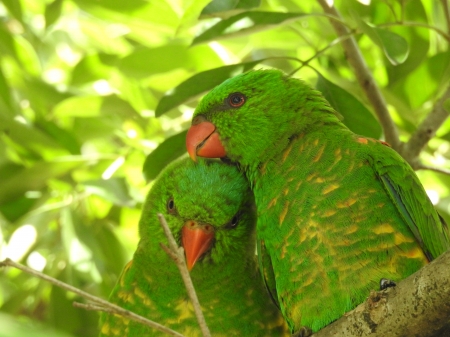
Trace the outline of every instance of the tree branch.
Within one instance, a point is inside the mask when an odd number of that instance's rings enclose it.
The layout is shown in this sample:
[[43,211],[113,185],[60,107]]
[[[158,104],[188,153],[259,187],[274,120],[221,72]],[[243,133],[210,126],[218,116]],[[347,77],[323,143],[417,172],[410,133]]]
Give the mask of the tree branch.
[[171,232],[163,215],[159,213],[158,216],[161,225],[169,242],[169,247],[167,247],[162,244],[161,245],[166,252],[175,262],[179,270],[185,284],[188,294],[193,305],[196,316],[201,330],[204,337],[211,337],[210,332],[203,315],[189,272],[186,265],[184,252],[184,248],[178,246]]
[[443,6],[443,11],[447,26],[447,30],[449,36],[450,34],[450,12],[448,0],[441,0],[442,8]]
[[338,336],[355,337],[391,337],[414,336],[428,337],[449,336],[450,330],[450,251],[448,251],[435,260],[404,280],[398,283],[396,287],[378,292],[373,291],[365,302],[346,314],[338,320],[316,333],[311,337],[334,337]]
[[443,95],[435,104],[431,112],[426,117],[406,144],[404,144],[402,154],[405,159],[411,164],[414,169],[418,169],[420,167],[420,163],[418,157],[423,147],[427,144],[429,140],[435,136],[436,132],[439,128],[449,116],[450,114],[444,107],[445,102],[450,99],[450,84]]
[[[364,58],[353,36],[342,41],[342,45],[344,49],[347,60],[355,72],[357,80],[359,84],[365,93],[383,127],[386,141],[396,150],[400,149],[400,142],[397,129],[390,115],[385,101],[383,96],[366,64]],[[324,12],[341,20],[341,17],[334,6],[329,6],[325,0],[318,0],[324,11]],[[337,21],[330,19],[330,23],[334,28],[338,36],[345,36],[349,34],[349,30],[343,25]]]
[[435,167],[426,165],[419,163],[417,166],[416,170],[420,170],[420,169],[433,171],[439,173],[443,174],[450,175],[450,169]]
[[[445,32],[437,27],[423,23],[417,22],[401,21],[399,22],[393,22],[378,24],[377,27],[382,27],[401,26],[420,27],[429,29],[434,31],[440,35],[447,41],[450,43],[450,35]],[[443,0],[446,1],[448,0]]]
[[76,307],[81,307],[87,309],[107,312],[129,318],[129,319],[166,333],[172,336],[183,337],[185,336],[160,324],[147,319],[130,311],[120,307],[114,304],[95,296],[81,290],[61,281],[18,263],[14,262],[8,258],[0,262],[0,267],[13,267],[34,276],[44,280],[56,286],[76,294],[93,302],[93,304],[82,304],[78,303],[73,305]]

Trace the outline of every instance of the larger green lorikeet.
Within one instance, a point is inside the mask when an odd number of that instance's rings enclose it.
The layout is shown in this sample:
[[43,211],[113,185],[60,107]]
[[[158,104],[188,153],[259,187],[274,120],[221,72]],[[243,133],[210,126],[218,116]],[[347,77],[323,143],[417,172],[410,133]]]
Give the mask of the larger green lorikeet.
[[[161,173],[148,195],[139,225],[141,239],[132,261],[125,268],[110,297],[110,301],[190,337],[201,335],[195,315],[177,267],[158,243],[168,243],[157,217],[157,213],[163,213],[178,243],[184,246],[191,275],[206,321],[213,336],[282,336],[288,333],[287,327],[279,310],[272,301],[264,286],[258,269],[255,252],[255,210],[253,197],[245,177],[235,167],[211,160],[194,163],[188,158],[174,162]],[[114,315],[102,314],[100,336],[140,337],[151,336],[166,336],[166,334]]]
[[416,271],[449,248],[448,233],[412,169],[401,157],[385,143],[355,134],[342,124],[337,114],[320,93],[298,79],[290,78],[276,70],[260,70],[248,72],[226,81],[206,95],[197,108],[187,138],[188,151],[193,159],[197,157],[224,157],[238,163],[252,185],[258,212],[257,233],[259,243],[261,264],[267,285],[277,298],[292,332],[308,327],[316,331],[338,318],[364,300],[372,289],[378,288],[381,279],[401,280]]

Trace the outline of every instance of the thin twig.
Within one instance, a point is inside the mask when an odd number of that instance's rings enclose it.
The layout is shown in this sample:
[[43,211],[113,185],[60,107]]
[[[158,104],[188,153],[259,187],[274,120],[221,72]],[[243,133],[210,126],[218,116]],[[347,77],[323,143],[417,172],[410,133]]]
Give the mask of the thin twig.
[[[383,127],[386,141],[391,144],[392,147],[397,150],[400,148],[400,142],[397,129],[389,113],[385,100],[368,67],[353,36],[342,41],[342,45],[349,63],[354,70],[359,84],[364,91]],[[342,20],[339,14],[334,6],[329,6],[325,0],[318,0],[324,11],[324,12],[333,16],[340,20]],[[330,20],[330,22],[334,28],[338,36],[345,36],[349,34],[347,27],[334,20]]]
[[87,303],[73,302],[72,305],[77,308],[81,308],[88,311],[101,311],[109,313],[115,313],[114,310],[111,309],[103,306],[92,303]]
[[313,55],[309,58],[304,61],[300,60],[301,64],[298,68],[295,68],[291,73],[290,71],[289,76],[291,76],[297,72],[305,66],[309,65],[310,62],[322,54],[327,50],[341,42],[346,39],[350,38],[354,33],[353,31],[348,33],[348,34],[344,36],[340,36],[335,39],[326,46],[323,48],[319,50]]
[[[161,225],[162,226],[169,243],[169,248],[172,254],[168,254],[174,259],[182,277],[189,296],[193,305],[196,316],[201,330],[204,337],[211,337],[211,334],[204,318],[191,278],[188,270],[186,264],[184,254],[184,249],[178,246],[170,230],[164,217],[161,213],[158,213],[158,217]],[[163,247],[168,248],[163,245]]]
[[424,170],[428,170],[443,174],[450,175],[450,169],[434,167],[435,166],[430,166],[419,163],[416,168],[418,170],[422,169]]
[[402,154],[408,162],[412,164],[413,168],[417,169],[419,164],[417,159],[423,147],[427,144],[429,140],[435,136],[436,132],[439,128],[450,115],[448,111],[444,108],[444,104],[450,97],[450,84],[444,93],[441,97],[435,104],[432,110],[420,124],[415,132],[404,146]]
[[447,30],[449,36],[450,34],[450,12],[448,0],[441,0],[441,2],[443,9],[444,16],[447,24]]
[[443,37],[446,41],[450,42],[450,35],[445,32],[437,27],[423,23],[417,22],[404,21],[400,22],[394,22],[378,24],[377,27],[383,27],[400,26],[404,26],[417,27],[426,28],[434,31]]
[[93,302],[94,304],[86,305],[92,308],[96,307],[98,310],[116,314],[127,318],[166,333],[172,336],[185,337],[185,336],[160,324],[147,319],[128,310],[122,308],[105,300],[83,291],[70,285],[33,269],[25,266],[19,263],[17,263],[8,258],[0,262],[0,267],[13,267],[29,274],[44,280],[56,286],[76,294]]

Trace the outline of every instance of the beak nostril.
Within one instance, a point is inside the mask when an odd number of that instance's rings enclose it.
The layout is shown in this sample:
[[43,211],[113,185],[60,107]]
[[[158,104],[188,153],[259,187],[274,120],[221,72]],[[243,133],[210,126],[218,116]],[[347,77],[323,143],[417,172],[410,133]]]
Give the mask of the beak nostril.
[[192,121],[192,125],[196,125],[201,123],[205,121],[206,120],[204,116],[200,115],[199,115],[195,117],[194,117]]

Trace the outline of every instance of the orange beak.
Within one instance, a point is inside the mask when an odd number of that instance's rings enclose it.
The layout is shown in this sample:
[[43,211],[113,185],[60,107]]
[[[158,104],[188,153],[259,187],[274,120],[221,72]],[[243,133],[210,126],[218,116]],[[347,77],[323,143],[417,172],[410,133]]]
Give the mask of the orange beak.
[[226,152],[220,140],[219,134],[216,131],[215,125],[210,122],[206,121],[204,117],[198,116],[193,120],[192,125],[188,131],[186,139],[186,144],[187,150],[192,160],[196,161],[197,156],[211,158],[218,158],[225,157]]
[[206,224],[200,224],[196,221],[188,220],[185,224],[182,229],[182,244],[184,248],[186,257],[187,266],[189,271],[191,271],[198,259],[211,248],[215,235],[213,226]]

